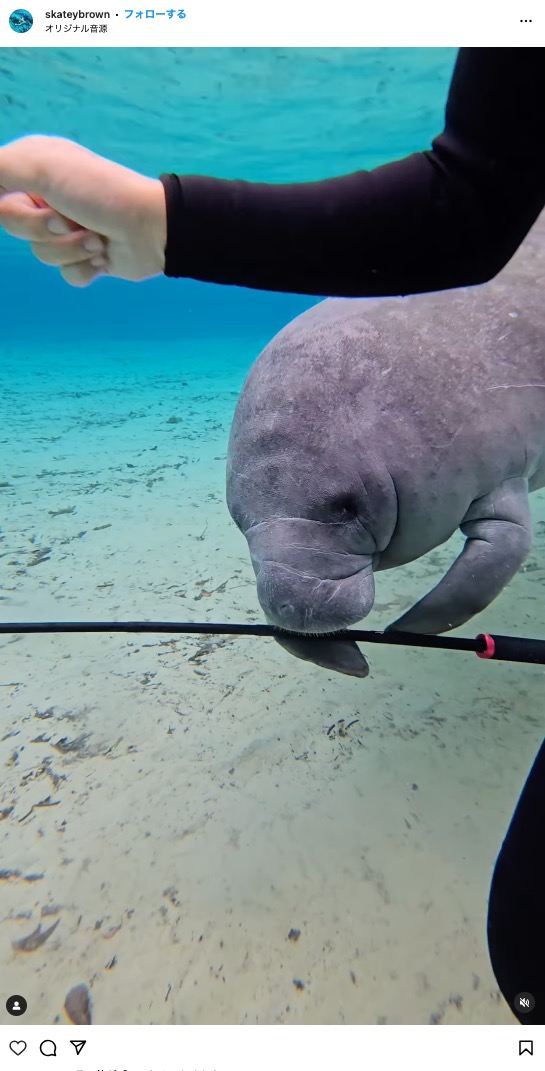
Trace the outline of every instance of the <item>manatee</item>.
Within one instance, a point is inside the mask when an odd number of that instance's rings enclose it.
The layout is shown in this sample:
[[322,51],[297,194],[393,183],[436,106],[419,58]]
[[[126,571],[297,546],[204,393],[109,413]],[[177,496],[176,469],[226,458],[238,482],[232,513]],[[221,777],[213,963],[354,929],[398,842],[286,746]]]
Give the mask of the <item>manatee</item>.
[[232,517],[247,540],[257,584],[257,596],[268,623],[300,636],[281,635],[278,640],[289,652],[326,668],[361,677],[368,674],[368,663],[354,641],[319,639],[363,620],[373,608],[376,572],[409,564],[447,541],[458,527],[465,537],[464,548],[437,585],[389,627],[401,631],[437,634],[457,628],[489,605],[516,574],[532,546],[529,493],[545,485],[545,215],[505,270],[491,282],[464,289],[393,298],[332,298],[314,305],[280,331],[257,358],[248,375],[235,410],[227,457],[227,504]]

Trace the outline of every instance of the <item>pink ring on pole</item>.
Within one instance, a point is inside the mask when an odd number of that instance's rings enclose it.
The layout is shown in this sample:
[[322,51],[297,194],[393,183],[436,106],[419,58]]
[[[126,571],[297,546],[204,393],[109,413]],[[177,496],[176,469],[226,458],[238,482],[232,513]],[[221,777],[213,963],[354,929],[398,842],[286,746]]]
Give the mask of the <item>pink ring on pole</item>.
[[479,658],[488,659],[493,658],[495,653],[495,643],[493,637],[487,634],[480,634],[475,638],[479,641],[485,641],[485,646],[484,650],[475,652]]

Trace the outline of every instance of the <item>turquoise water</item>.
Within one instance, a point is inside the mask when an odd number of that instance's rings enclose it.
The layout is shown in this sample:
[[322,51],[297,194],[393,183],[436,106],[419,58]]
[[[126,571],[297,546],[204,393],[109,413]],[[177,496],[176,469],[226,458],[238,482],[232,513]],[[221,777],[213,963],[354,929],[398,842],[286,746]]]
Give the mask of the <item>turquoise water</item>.
[[[11,991],[28,997],[30,1022],[62,1021],[67,989],[82,982],[91,990],[94,1022],[511,1023],[488,964],[485,937],[486,901],[492,865],[539,737],[540,668],[487,665],[454,654],[373,654],[369,681],[335,677],[291,658],[268,640],[103,636],[8,637],[2,644],[2,750],[0,958]],[[2,613],[5,619],[84,619],[261,620],[247,552],[224,506],[225,451],[234,405],[249,366],[272,335],[313,299],[162,279],[138,285],[102,280],[83,292],[69,288],[14,238],[0,238],[2,298]],[[0,141],[35,132],[63,135],[154,177],[164,170],[271,181],[311,180],[371,167],[425,147],[440,129],[454,49],[12,49],[0,53]],[[541,635],[538,552],[487,617],[487,628]],[[381,629],[440,574],[453,551],[440,552],[380,581],[372,627]],[[24,955],[11,943],[58,919],[58,928],[37,951]]]

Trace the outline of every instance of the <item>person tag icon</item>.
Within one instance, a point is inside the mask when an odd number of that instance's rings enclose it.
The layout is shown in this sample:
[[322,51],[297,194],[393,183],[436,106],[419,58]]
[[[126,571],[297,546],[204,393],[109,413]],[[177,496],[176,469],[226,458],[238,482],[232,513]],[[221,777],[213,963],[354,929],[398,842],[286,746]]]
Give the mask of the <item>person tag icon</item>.
[[27,1001],[20,995],[11,995],[6,1002],[6,1009],[10,1015],[17,1017],[23,1015],[27,1009]]

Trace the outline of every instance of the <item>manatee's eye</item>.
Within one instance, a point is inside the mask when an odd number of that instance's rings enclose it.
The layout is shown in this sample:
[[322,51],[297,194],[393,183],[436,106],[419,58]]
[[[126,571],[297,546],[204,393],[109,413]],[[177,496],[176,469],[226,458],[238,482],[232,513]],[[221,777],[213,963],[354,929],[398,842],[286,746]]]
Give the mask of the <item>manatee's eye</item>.
[[358,512],[357,501],[352,495],[342,495],[333,499],[330,504],[330,508],[333,514],[341,520],[345,520],[356,519]]

